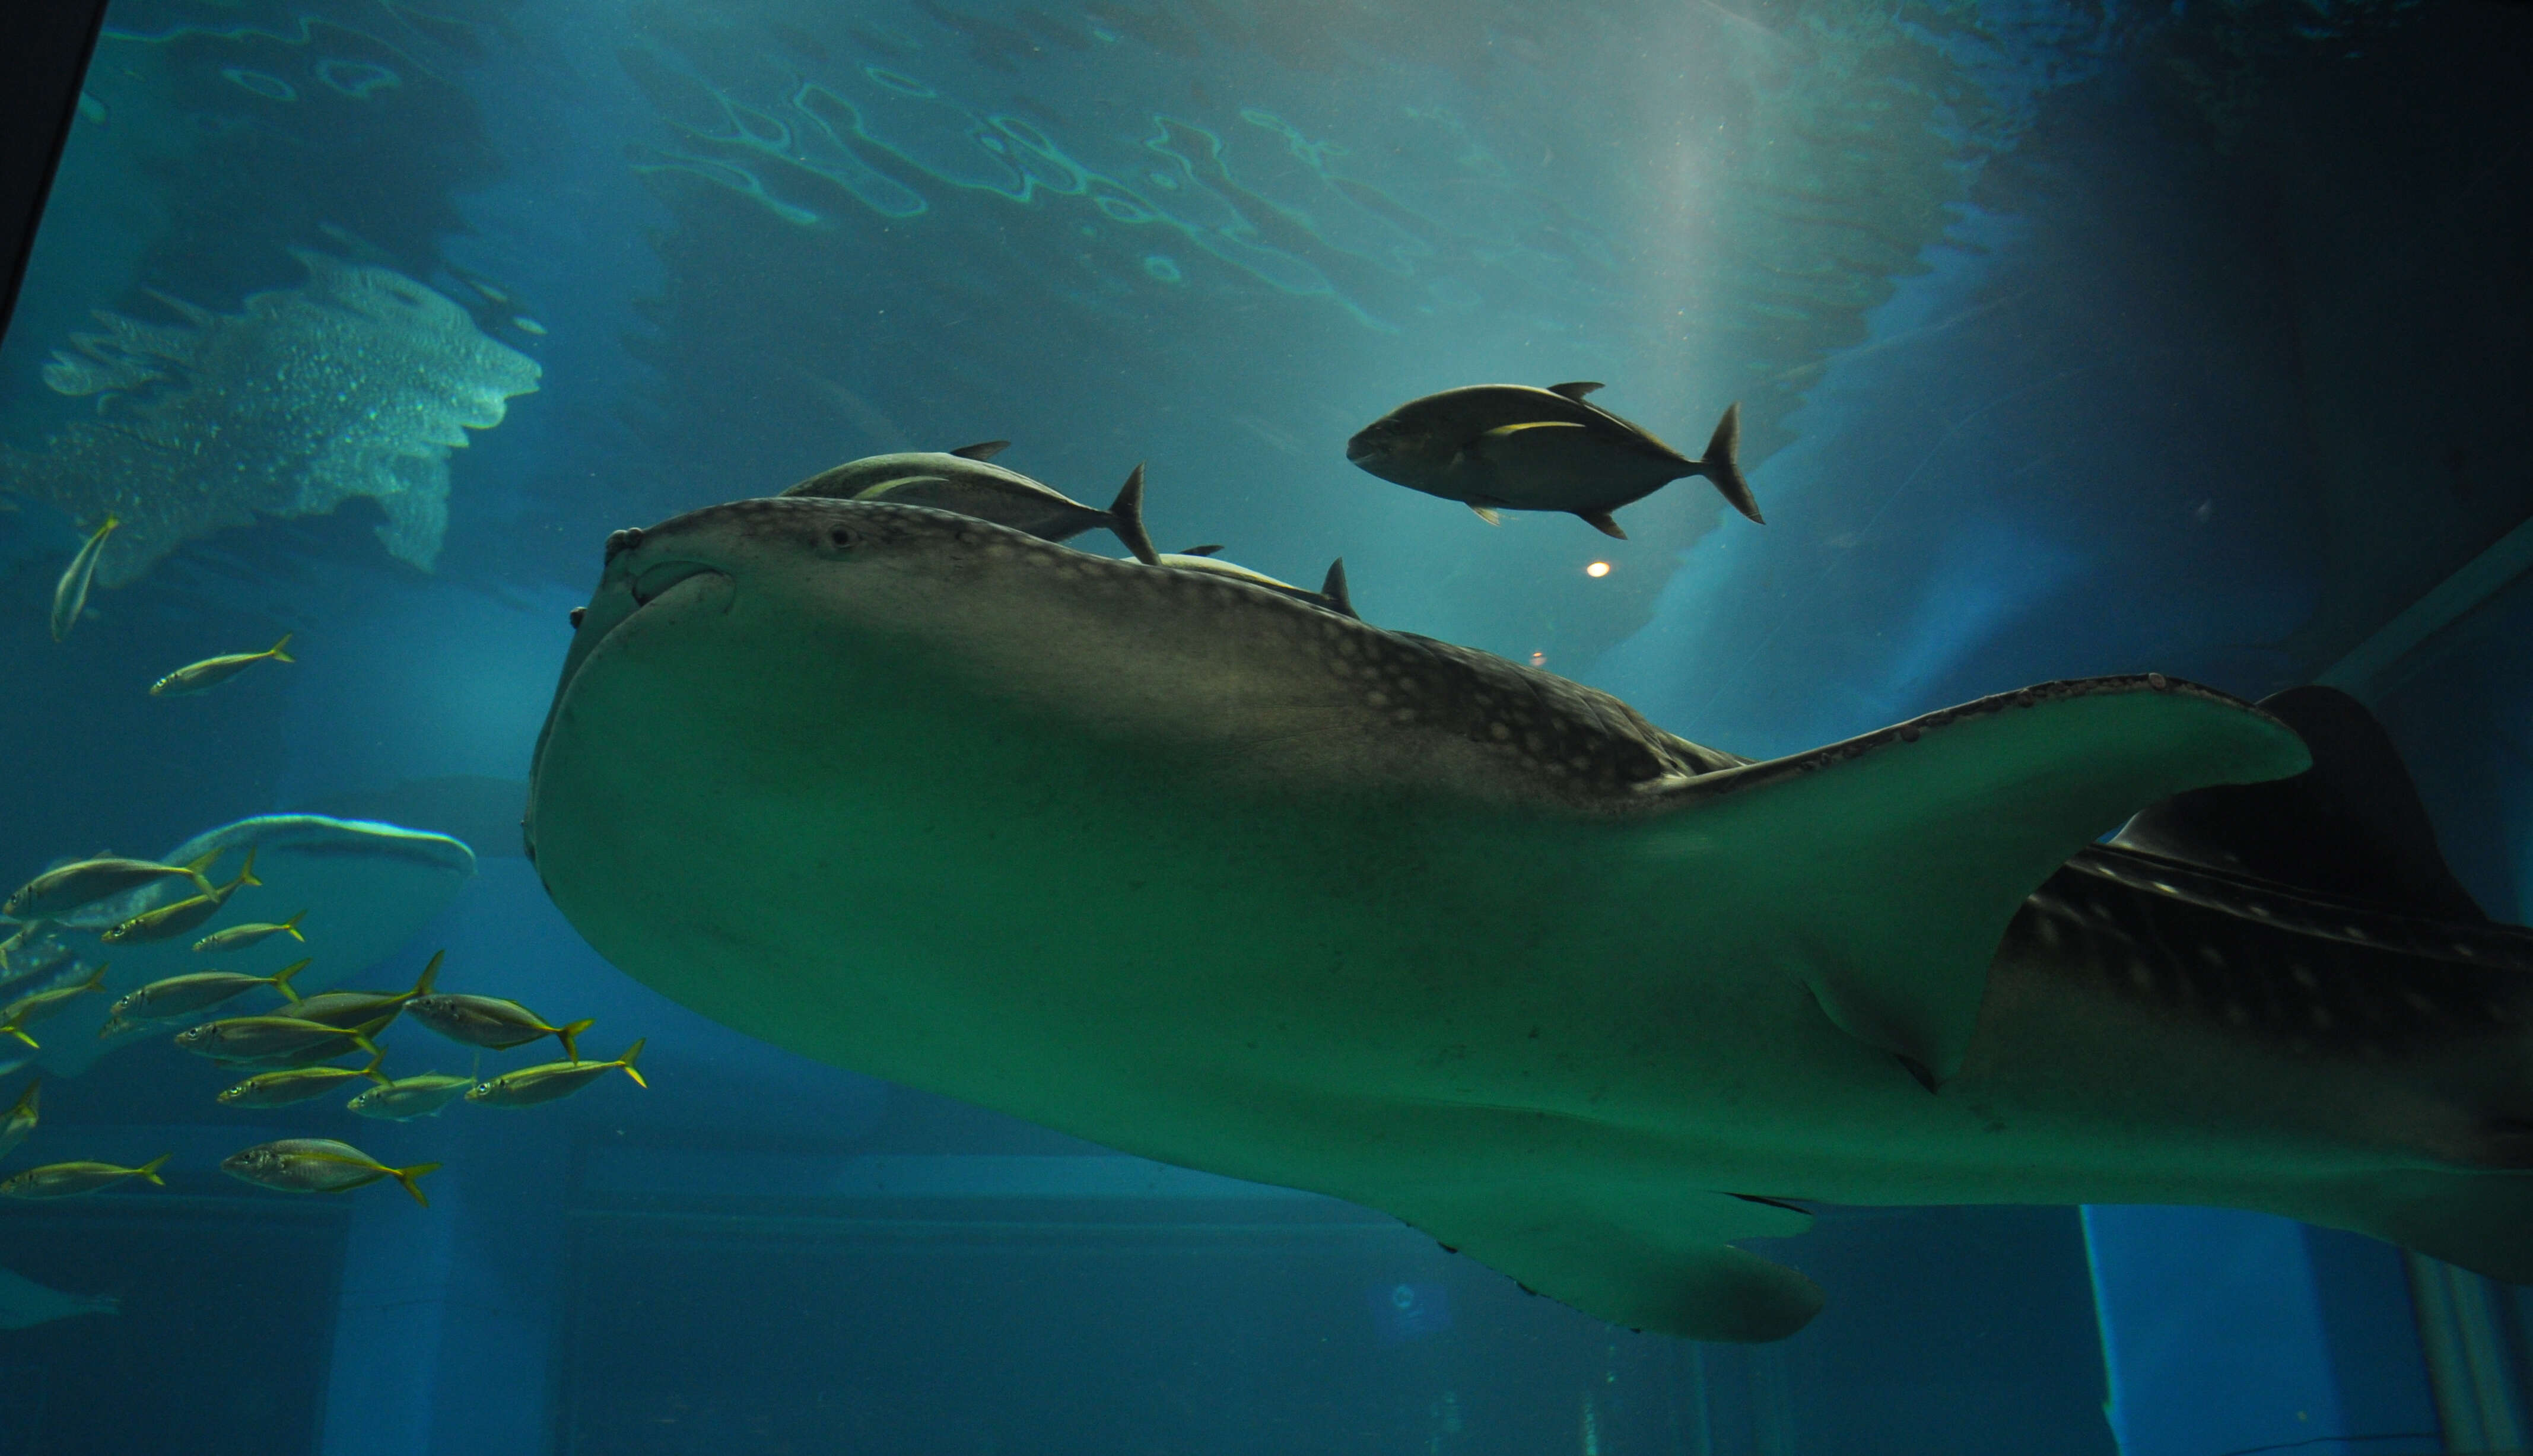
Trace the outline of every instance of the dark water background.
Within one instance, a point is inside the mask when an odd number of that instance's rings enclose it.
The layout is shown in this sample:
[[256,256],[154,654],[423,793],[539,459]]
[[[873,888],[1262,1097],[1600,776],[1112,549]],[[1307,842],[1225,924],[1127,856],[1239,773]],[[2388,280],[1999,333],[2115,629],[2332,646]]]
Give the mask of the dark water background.
[[[484,859],[457,903],[362,984],[402,985],[440,945],[468,986],[600,1019],[603,1049],[647,1032],[651,1092],[617,1082],[530,1117],[380,1125],[212,1108],[201,1067],[151,1043],[51,1084],[30,1160],[181,1151],[169,1189],[0,1213],[8,1266],[60,1289],[123,1295],[125,1312],[0,1333],[0,1452],[2110,1452],[2106,1370],[2083,1226],[2072,1209],[1837,1211],[1784,1255],[1832,1287],[1832,1311],[1786,1347],[1723,1350],[1613,1333],[1340,1204],[1146,1178],[1055,1136],[784,1057],[670,1006],[597,961],[548,906],[501,822],[608,530],[784,486],[846,457],[1008,437],[1006,462],[1096,504],[1144,461],[1154,533],[1305,583],[1342,553],[1366,618],[1529,660],[1620,693],[1670,729],[1753,756],[1794,750],[2021,682],[2152,668],[2252,697],[2318,676],[2533,511],[2533,14],[2520,4],[1636,3],[941,3],[135,0],[114,7],[0,370],[0,435],[19,482],[98,403],[45,386],[41,369],[103,310],[161,323],[306,284],[292,248],[390,268],[441,292],[543,375],[450,461],[449,522],[430,572],[384,553],[372,500],[190,541],[53,644],[42,622],[75,521],[31,494],[0,522],[0,762],[8,766],[0,879],[101,846],[151,855],[225,820],[308,804],[359,809],[467,837]],[[1348,467],[1345,437],[1403,398],[1460,382],[1572,380],[1684,446],[1738,398],[1765,529],[1684,481],[1623,513],[1624,543],[1561,517],[1481,522]],[[2524,919],[2533,599],[2515,587],[2369,679],[2467,885],[2500,918]],[[2424,1452],[2437,1422],[2390,1252],[2314,1236],[2313,1380],[2203,1412],[2204,1452],[2338,1435],[2314,1451]],[[210,1169],[266,1125],[446,1164],[428,1214],[386,1188],[329,1201],[254,1197]],[[140,691],[172,666],[292,631],[299,661],[178,704]],[[2179,1350],[2248,1338],[2171,1275]],[[972,1159],[957,1186],[854,1184],[890,1158]],[[278,429],[222,458],[265,464],[302,445]]]

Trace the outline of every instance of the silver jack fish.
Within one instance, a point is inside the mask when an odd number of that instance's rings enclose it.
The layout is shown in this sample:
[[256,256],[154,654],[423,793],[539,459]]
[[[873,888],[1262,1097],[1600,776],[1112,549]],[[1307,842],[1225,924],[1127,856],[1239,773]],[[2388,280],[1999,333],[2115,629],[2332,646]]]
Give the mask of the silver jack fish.
[[263,882],[252,874],[257,850],[250,846],[236,879],[209,892],[145,911],[101,932],[99,939],[108,944],[125,942],[146,943],[175,938],[206,922],[223,908],[229,898],[245,886],[261,886]]
[[570,1062],[544,1064],[503,1074],[465,1092],[466,1101],[490,1107],[517,1107],[541,1104],[572,1094],[613,1070],[620,1070],[638,1085],[647,1087],[647,1082],[634,1067],[647,1039],[637,1039],[619,1058],[609,1062]]
[[344,1193],[392,1177],[418,1203],[427,1207],[428,1200],[419,1188],[418,1179],[442,1165],[434,1162],[393,1169],[347,1144],[330,1139],[279,1139],[244,1149],[221,1161],[221,1170],[233,1177],[265,1188],[288,1193]]
[[268,986],[295,1004],[299,1000],[288,981],[313,961],[303,958],[269,976],[252,976],[237,972],[219,971],[189,973],[152,982],[121,997],[112,1005],[108,1025],[98,1034],[105,1037],[130,1026],[184,1018],[222,1004],[257,987]]
[[1024,474],[988,462],[1010,443],[992,439],[944,452],[906,452],[862,458],[834,467],[789,489],[784,495],[877,500],[941,508],[1003,525],[1055,543],[1096,528],[1109,529],[1138,559],[1149,562],[1156,558],[1142,519],[1144,469],[1136,466],[1108,511],[1088,506]]
[[28,1199],[65,1197],[90,1194],[132,1178],[139,1178],[163,1188],[164,1182],[157,1172],[173,1155],[164,1154],[136,1169],[99,1162],[78,1161],[43,1165],[16,1175],[0,1183],[0,1196]]
[[152,684],[148,692],[153,696],[185,696],[206,691],[258,663],[269,660],[286,664],[295,663],[284,651],[293,634],[284,634],[272,647],[262,652],[223,655],[194,663],[170,672]]
[[57,581],[50,612],[50,632],[56,643],[64,641],[85,611],[100,553],[107,538],[123,523],[109,513],[99,527],[87,539]]
[[220,851],[212,850],[184,865],[166,865],[148,861],[101,856],[59,866],[35,877],[13,893],[0,910],[13,918],[57,917],[88,904],[167,877],[187,877],[205,896],[216,892],[205,874]]

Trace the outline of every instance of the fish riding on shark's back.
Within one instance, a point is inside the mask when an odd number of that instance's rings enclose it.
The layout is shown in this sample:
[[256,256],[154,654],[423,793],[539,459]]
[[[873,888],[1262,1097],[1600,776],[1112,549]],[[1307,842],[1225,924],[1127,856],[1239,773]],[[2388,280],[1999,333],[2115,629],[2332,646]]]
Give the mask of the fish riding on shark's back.
[[1559,511],[1575,514],[1609,537],[1626,538],[1611,513],[1684,476],[1705,475],[1732,505],[1755,524],[1765,522],[1738,467],[1738,403],[1727,407],[1701,459],[1691,460],[1640,427],[1587,400],[1602,384],[1575,380],[1543,388],[1506,384],[1474,385],[1445,390],[1405,403],[1355,435],[1346,445],[1349,460],[1368,473],[1420,492],[1464,502],[1492,525],[1503,509]]
[[[2258,706],[2158,673],[2034,684],[1768,762],[1687,742],[1605,693],[1476,651],[1364,624],[1243,581],[1089,554],[953,512],[885,502],[791,497],[714,505],[614,540],[534,755],[527,848],[557,906],[617,966],[711,1018],[810,1057],[991,1107],[1136,1154],[1379,1207],[1539,1292],[1617,1324],[1707,1339],[1775,1340],[1812,1318],[1822,1291],[1738,1242],[1803,1232],[1809,1204],[2190,1202],[2264,1210],[2377,1236],[2507,1281],[2533,1275],[2533,932],[2485,920],[2447,874],[2389,746],[2352,700],[2312,688]],[[1204,925],[1202,952],[1149,926]]]
[[1137,466],[1109,509],[1103,511],[1074,500],[1031,477],[989,462],[1010,445],[1008,440],[987,440],[941,452],[903,452],[862,458],[833,467],[787,490],[784,495],[874,500],[941,508],[1007,526],[1051,542],[1062,542],[1094,528],[1108,528],[1139,560],[1149,562],[1156,558],[1142,519],[1143,469]]

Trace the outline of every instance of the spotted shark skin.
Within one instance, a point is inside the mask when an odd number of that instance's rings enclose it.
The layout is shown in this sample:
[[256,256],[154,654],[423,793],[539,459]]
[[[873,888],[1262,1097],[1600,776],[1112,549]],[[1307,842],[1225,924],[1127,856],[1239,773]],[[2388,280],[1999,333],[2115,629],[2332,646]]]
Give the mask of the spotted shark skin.
[[2533,1275],[2522,971],[2533,966],[2525,931],[2398,915],[2094,841],[2141,807],[2197,789],[2296,776],[2311,762],[2295,730],[2245,703],[2158,674],[2032,685],[1784,759],[1756,762],[1670,735],[1610,695],[1473,651],[1377,627],[1222,577],[1104,558],[922,506],[795,498],[730,502],[614,537],[536,752],[527,844],[553,899],[601,955],[706,1016],[816,1058],[993,1107],[1138,1154],[1381,1207],[1528,1286],[1615,1323],[1710,1339],[1779,1339],[1811,1318],[1822,1293],[1734,1241],[1801,1233],[1808,1203],[2193,1202],[2261,1209],[2385,1236],[2511,1279]]

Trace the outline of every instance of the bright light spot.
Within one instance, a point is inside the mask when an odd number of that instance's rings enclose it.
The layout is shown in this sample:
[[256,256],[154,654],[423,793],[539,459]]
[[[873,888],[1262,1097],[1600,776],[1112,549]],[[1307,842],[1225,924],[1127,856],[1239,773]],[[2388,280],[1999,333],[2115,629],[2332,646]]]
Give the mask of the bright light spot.
[[1534,651],[1530,656],[1530,662],[1533,667],[1544,667],[1547,660],[1546,654],[1542,651]]
[[1586,574],[1594,578],[1606,577],[1613,570],[1611,563],[1605,560],[1595,560],[1588,564],[1585,569]]

